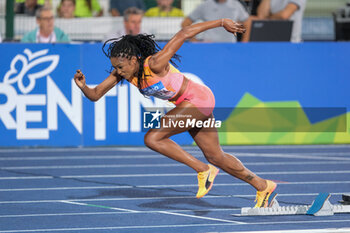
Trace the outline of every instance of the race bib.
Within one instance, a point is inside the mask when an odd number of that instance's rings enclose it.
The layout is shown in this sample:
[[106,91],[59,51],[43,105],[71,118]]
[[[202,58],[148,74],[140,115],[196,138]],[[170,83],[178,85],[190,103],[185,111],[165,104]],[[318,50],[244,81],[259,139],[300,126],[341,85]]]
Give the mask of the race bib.
[[141,90],[140,92],[145,95],[148,96],[153,96],[160,99],[167,100],[171,98],[175,95],[175,92],[167,90],[161,81],[159,81],[159,82]]

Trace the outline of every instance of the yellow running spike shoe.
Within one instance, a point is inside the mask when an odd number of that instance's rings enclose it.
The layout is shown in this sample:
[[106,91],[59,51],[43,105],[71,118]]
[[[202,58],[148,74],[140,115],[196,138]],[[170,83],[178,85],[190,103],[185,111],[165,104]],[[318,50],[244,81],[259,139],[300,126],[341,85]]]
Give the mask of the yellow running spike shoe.
[[275,189],[276,189],[277,185],[276,183],[270,180],[267,180],[267,186],[265,190],[263,191],[257,191],[255,202],[257,202],[254,208],[265,207],[269,206],[268,205],[268,201],[270,196]]
[[199,188],[196,196],[197,198],[201,198],[207,194],[212,187],[213,183],[215,178],[219,172],[219,168],[218,170],[215,166],[208,164],[209,168],[207,171],[201,172],[198,173],[198,184]]

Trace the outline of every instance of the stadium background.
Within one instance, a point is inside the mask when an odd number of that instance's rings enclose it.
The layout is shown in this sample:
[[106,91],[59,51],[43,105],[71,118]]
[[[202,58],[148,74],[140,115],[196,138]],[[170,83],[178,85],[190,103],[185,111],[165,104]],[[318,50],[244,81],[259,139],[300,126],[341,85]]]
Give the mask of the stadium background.
[[[303,25],[303,39],[307,42],[298,44],[286,43],[254,43],[244,44],[186,43],[179,51],[183,61],[179,64],[180,70],[198,78],[212,89],[216,97],[217,107],[233,109],[238,108],[269,107],[301,109],[301,114],[294,117],[276,116],[280,122],[288,122],[298,126],[303,126],[302,130],[295,129],[291,132],[282,132],[278,129],[267,132],[249,132],[238,129],[231,129],[226,132],[220,132],[221,144],[315,144],[350,143],[349,112],[349,99],[348,56],[350,48],[348,42],[334,42],[335,35],[332,13],[344,6],[346,1],[336,1],[308,0]],[[121,25],[122,19],[106,16],[99,18],[89,18],[68,20],[56,19],[56,25],[62,28],[77,43],[62,45],[51,45],[6,43],[0,44],[1,57],[0,62],[0,123],[1,146],[83,146],[106,145],[143,145],[142,118],[142,108],[158,106],[167,107],[166,103],[151,99],[144,99],[137,90],[126,84],[115,88],[102,100],[97,103],[91,103],[75,88],[72,79],[75,70],[80,68],[88,76],[88,85],[96,85],[107,75],[110,68],[109,62],[102,53],[100,40],[115,25]],[[154,34],[159,41],[167,41],[180,27],[181,18],[145,18],[142,26]],[[18,40],[28,31],[35,27],[35,18],[16,16],[14,22],[14,39]],[[340,114],[315,117],[302,110],[306,108],[342,108],[346,110]],[[232,114],[227,114],[226,125],[230,122],[255,126],[255,122]],[[201,1],[179,1],[186,15]],[[5,1],[1,0],[1,15],[0,19],[1,33],[5,38]],[[176,141],[182,144],[193,144],[192,140],[186,133],[175,137]],[[101,0],[102,7],[108,8],[108,1]],[[40,73],[39,77],[31,79],[31,75]],[[271,112],[267,112],[267,119],[272,119]],[[59,2],[52,0],[54,7]],[[79,43],[88,41],[93,43]],[[38,64],[32,67],[33,62]]]

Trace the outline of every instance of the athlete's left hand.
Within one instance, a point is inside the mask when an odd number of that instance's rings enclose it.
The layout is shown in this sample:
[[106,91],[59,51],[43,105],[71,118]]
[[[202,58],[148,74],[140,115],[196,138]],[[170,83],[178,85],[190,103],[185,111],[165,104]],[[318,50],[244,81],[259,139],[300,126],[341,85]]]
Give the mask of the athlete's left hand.
[[246,30],[244,26],[243,25],[236,22],[230,19],[223,19],[223,25],[222,25],[227,31],[233,33],[236,37],[237,35],[237,33],[245,33]]

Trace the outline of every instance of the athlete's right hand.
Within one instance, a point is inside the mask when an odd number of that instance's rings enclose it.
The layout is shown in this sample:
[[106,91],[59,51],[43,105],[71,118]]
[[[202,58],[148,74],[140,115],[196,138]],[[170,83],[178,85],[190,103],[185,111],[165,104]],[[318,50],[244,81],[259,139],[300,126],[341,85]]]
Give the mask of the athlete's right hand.
[[86,82],[84,74],[79,70],[77,70],[74,76],[74,80],[77,86],[81,89],[82,89],[86,86]]
[[243,25],[236,22],[230,19],[225,18],[222,22],[222,26],[229,32],[233,33],[236,37],[238,35],[235,33],[245,33],[246,29]]

